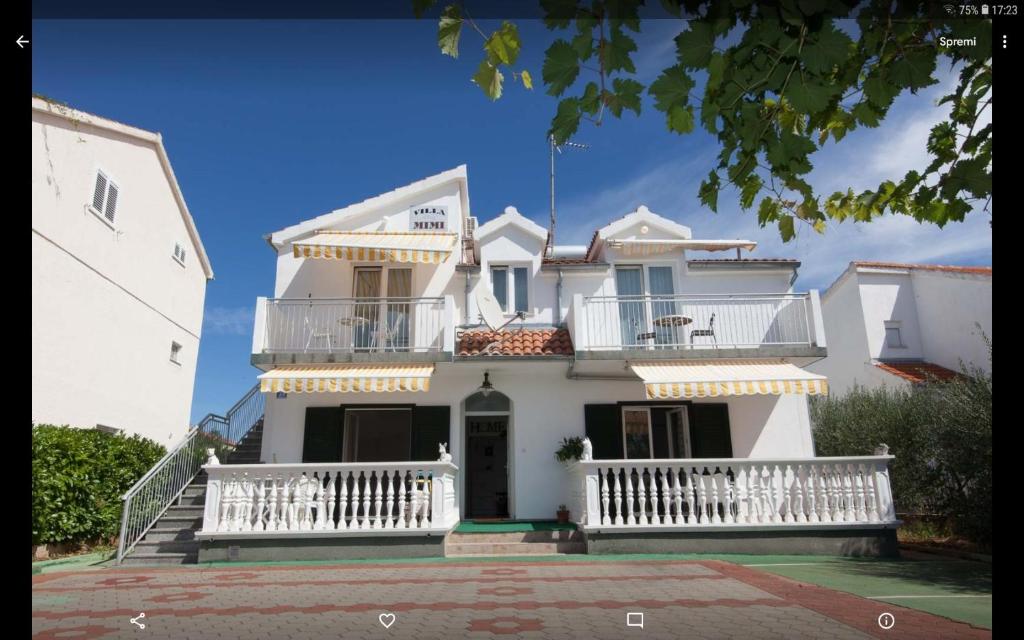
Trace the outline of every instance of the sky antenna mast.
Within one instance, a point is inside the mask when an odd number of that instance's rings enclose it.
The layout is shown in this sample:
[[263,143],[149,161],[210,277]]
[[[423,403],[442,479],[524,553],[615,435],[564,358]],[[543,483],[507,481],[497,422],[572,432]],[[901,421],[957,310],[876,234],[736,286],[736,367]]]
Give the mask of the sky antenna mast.
[[545,249],[545,257],[551,257],[553,254],[555,239],[556,213],[555,208],[555,151],[561,154],[563,148],[585,150],[589,148],[589,145],[568,141],[556,146],[553,135],[549,135],[550,157],[550,222],[547,243]]

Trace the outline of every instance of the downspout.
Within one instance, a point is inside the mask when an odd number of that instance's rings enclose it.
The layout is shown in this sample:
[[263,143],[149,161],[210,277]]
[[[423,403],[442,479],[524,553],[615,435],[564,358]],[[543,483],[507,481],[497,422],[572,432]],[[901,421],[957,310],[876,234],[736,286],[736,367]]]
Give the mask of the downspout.
[[563,274],[562,269],[558,269],[558,277],[556,287],[556,307],[557,321],[554,326],[561,326],[563,323],[563,318],[561,312],[562,284]]
[[464,292],[464,323],[466,326],[470,325],[470,311],[469,307],[471,286],[471,272],[467,270],[465,273],[466,277]]

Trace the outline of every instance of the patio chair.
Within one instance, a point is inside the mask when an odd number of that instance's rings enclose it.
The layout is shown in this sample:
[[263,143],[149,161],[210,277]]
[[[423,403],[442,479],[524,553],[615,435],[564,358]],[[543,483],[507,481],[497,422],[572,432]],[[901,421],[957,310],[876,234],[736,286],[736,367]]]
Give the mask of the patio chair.
[[[389,327],[385,318],[381,322],[381,326],[376,337],[376,344],[382,351],[386,351],[389,343],[393,352],[398,350],[396,346],[396,341],[403,336],[403,331],[406,327],[406,315],[403,313],[396,313],[393,324]],[[408,345],[402,345],[403,347]]]
[[308,317],[305,320],[305,325],[308,336],[304,351],[308,351],[312,342],[317,341],[326,341],[327,351],[332,351],[332,331],[328,328],[316,326],[312,326]]
[[717,348],[717,339],[714,330],[714,324],[715,314],[712,313],[709,320],[708,329],[695,329],[690,331],[690,342],[692,345],[694,337],[712,337],[714,344]]

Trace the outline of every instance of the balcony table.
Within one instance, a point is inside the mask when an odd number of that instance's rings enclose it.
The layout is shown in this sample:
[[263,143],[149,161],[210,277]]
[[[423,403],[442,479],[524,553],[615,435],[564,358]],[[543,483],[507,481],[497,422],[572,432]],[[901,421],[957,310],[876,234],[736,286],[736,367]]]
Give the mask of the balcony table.
[[[355,329],[372,325],[372,321],[362,316],[347,316],[339,319],[338,322],[341,326],[349,328],[351,338],[350,342],[353,348],[355,347]],[[376,348],[377,331],[371,331],[370,338],[369,351],[373,352]]]
[[[662,328],[667,327],[675,329],[692,323],[694,321],[691,317],[679,314],[670,314],[653,318],[652,324],[656,327]],[[684,330],[683,335],[684,342],[685,340],[686,332]],[[681,342],[674,338],[672,342]]]

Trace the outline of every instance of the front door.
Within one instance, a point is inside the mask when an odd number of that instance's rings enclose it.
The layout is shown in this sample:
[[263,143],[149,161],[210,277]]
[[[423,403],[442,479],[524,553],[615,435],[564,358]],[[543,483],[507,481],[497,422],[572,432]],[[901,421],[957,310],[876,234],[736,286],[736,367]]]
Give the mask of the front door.
[[507,447],[508,435],[508,416],[466,416],[468,471],[466,482],[467,492],[467,516],[471,518],[509,518],[508,491],[508,451]]

